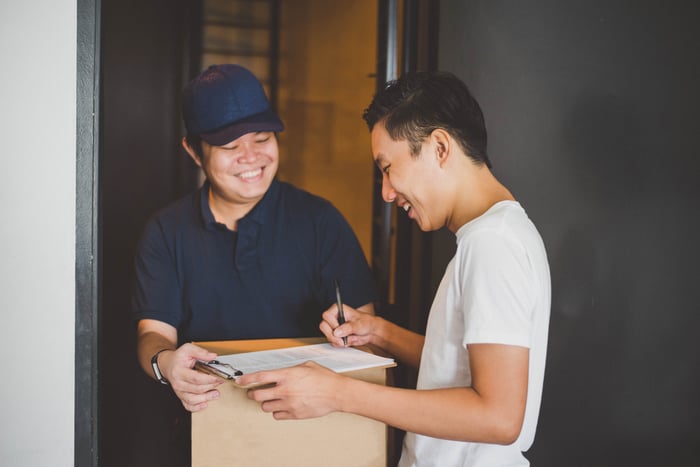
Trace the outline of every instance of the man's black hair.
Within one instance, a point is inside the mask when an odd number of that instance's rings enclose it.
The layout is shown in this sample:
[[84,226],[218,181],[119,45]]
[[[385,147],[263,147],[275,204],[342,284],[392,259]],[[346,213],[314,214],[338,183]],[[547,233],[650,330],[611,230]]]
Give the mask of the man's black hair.
[[442,129],[448,132],[459,144],[464,152],[477,164],[484,164],[491,167],[487,152],[487,135],[482,110],[468,88],[461,80],[451,73],[436,71],[434,72],[414,72],[405,74],[396,80],[388,82],[384,88],[378,92],[363,114],[363,118],[371,131],[377,123],[382,123],[391,138],[396,141],[404,140],[408,142],[412,155],[418,156],[423,142],[435,129]]
[[193,150],[198,157],[199,157],[200,161],[203,159],[202,140],[200,135],[188,132],[185,137],[187,143]]

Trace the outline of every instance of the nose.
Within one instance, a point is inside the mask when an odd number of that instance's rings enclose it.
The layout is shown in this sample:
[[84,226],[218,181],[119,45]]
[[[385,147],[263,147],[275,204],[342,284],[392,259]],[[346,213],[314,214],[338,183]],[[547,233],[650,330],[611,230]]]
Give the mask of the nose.
[[253,145],[247,143],[241,144],[241,152],[237,160],[239,163],[243,164],[255,162],[258,155]]
[[395,201],[396,197],[396,193],[387,176],[383,174],[382,183],[382,196],[385,201],[389,203]]

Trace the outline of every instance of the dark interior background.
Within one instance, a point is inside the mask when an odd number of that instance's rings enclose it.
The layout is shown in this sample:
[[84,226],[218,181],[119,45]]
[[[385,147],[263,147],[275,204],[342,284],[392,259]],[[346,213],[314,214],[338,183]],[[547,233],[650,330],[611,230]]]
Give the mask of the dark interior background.
[[524,2],[442,0],[441,5],[439,67],[455,72],[469,84],[485,111],[495,172],[513,191],[540,230],[549,252],[553,289],[550,337],[542,410],[535,443],[528,456],[534,466],[700,466],[700,344],[697,337],[700,326],[700,305],[698,228],[700,224],[700,155],[698,149],[700,94],[700,3],[691,1],[670,2],[605,0],[568,1],[544,0]]
[[138,367],[135,349],[135,328],[131,317],[130,294],[134,252],[141,232],[149,216],[158,209],[189,192],[196,182],[195,166],[181,148],[180,90],[197,65],[190,60],[192,25],[197,25],[198,2],[193,0],[102,0],[101,100],[100,175],[102,260],[98,390],[99,396],[99,465],[107,467],[178,466],[181,455],[172,447],[189,442],[180,438],[177,423],[182,423],[180,404],[169,388],[155,383]]
[[[700,223],[698,178],[700,167],[697,148],[700,69],[699,7],[692,1],[657,2],[613,0],[519,2],[442,0],[440,4],[439,67],[455,72],[469,84],[484,108],[490,133],[490,150],[497,175],[512,189],[538,227],[548,248],[552,273],[553,297],[547,372],[538,435],[529,457],[536,466],[698,465],[700,457],[700,346],[695,336],[700,328],[697,231]],[[102,0],[100,178],[102,263],[99,356],[99,449],[101,466],[174,466],[172,416],[179,406],[171,391],[148,380],[136,363],[129,299],[132,259],[137,239],[149,215],[195,185],[195,169],[180,148],[179,91],[198,65],[191,59],[198,0]],[[435,285],[455,242],[448,233],[431,234],[426,279]]]

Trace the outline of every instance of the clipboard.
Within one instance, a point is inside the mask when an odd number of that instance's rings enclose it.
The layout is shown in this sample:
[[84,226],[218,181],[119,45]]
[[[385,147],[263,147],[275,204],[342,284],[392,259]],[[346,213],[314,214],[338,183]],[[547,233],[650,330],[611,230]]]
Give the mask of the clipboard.
[[247,389],[256,388],[265,384],[255,382],[245,385],[240,385],[236,379],[244,373],[240,370],[235,368],[230,364],[216,360],[208,361],[208,362],[197,360],[195,363],[194,369],[204,373],[219,377],[229,381],[238,388]]
[[335,348],[328,342],[304,346],[298,346],[232,354],[228,355],[221,355],[218,359],[210,361],[196,361],[194,368],[199,371],[222,378],[231,382],[238,387],[246,389],[259,386],[263,383],[253,383],[246,385],[238,385],[238,377],[246,373],[252,373],[263,370],[271,370],[285,368],[297,365],[307,361],[313,361],[337,373],[343,373],[372,368],[387,368],[396,366],[394,359],[381,356],[355,348]]

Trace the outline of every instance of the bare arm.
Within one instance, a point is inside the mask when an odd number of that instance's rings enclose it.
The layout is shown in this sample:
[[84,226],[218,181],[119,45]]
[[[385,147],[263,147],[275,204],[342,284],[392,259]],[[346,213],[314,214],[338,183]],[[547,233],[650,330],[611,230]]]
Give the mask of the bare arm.
[[[151,365],[151,358],[157,352],[163,349],[175,350],[177,346],[177,330],[172,326],[164,322],[153,320],[142,320],[138,322],[137,335],[137,353],[140,364],[145,373],[155,379]],[[162,369],[164,365],[161,359],[165,351],[159,357],[159,365]]]
[[342,337],[347,337],[348,346],[357,346],[370,345],[392,355],[403,363],[407,364],[415,368],[419,366],[425,336],[418,334],[394,324],[373,314],[373,306],[371,315],[363,310],[366,306],[355,309],[344,305],[345,324],[339,326],[337,316],[337,305],[332,305],[323,315],[323,320],[319,327],[330,342],[334,345],[339,347],[343,346]]
[[214,376],[204,374],[193,369],[196,360],[202,360],[207,361],[216,358],[215,354],[193,344],[185,344],[177,348],[177,330],[173,326],[160,321],[146,319],[139,321],[137,331],[138,338],[137,345],[137,355],[142,369],[150,376],[155,379],[151,363],[151,359],[158,351],[166,349],[158,355],[159,369],[187,410],[193,412],[201,410],[207,407],[207,401],[218,398],[219,393],[215,388],[224,381]]
[[518,437],[522,426],[526,402],[529,349],[521,347],[491,344],[470,345],[470,359],[473,382],[471,387],[452,388],[429,390],[412,390],[381,386],[342,376],[313,363],[285,369],[248,375],[241,378],[241,383],[252,381],[263,383],[277,382],[276,386],[249,391],[249,397],[262,403],[262,410],[273,413],[276,419],[317,417],[336,411],[354,413],[378,420],[401,429],[438,438],[502,444],[510,444]]

